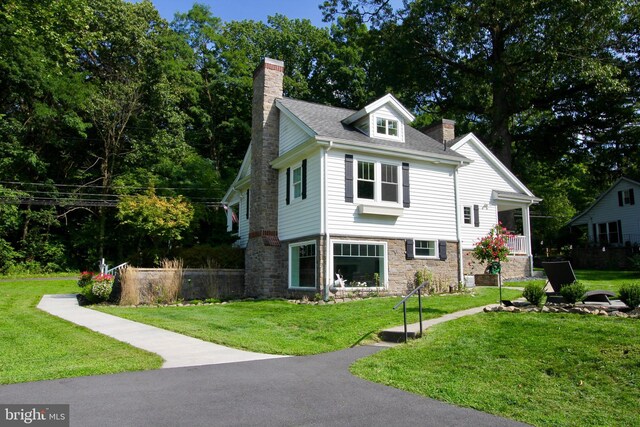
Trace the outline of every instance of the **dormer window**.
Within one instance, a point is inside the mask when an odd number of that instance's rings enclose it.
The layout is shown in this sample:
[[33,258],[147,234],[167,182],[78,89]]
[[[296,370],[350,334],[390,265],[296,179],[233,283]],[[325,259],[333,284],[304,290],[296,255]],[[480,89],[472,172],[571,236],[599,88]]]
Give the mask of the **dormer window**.
[[381,135],[396,137],[398,136],[398,121],[389,119],[383,118],[378,117],[376,123],[376,132]]

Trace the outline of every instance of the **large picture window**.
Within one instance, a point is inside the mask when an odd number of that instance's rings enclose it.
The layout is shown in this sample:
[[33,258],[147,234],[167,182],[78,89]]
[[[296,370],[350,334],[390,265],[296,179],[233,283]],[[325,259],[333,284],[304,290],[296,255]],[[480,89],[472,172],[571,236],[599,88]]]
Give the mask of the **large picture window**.
[[304,242],[290,245],[289,250],[290,280],[289,279],[289,288],[316,288],[316,242]]
[[385,283],[386,269],[386,246],[382,243],[362,243],[344,242],[344,243],[333,243],[333,254],[334,276],[339,275],[344,282],[345,287],[365,287],[369,288],[378,287],[383,287]]

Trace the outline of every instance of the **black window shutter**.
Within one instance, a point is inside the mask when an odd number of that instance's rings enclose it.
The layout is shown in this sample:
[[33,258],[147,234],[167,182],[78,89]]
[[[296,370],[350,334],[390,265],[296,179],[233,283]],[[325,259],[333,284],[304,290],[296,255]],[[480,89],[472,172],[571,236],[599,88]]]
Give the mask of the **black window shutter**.
[[409,170],[409,163],[402,163],[402,170],[403,192],[403,207],[408,208],[410,207],[410,193]]
[[479,206],[480,205],[474,205],[474,225],[475,227],[479,227],[480,225]]
[[439,242],[438,240],[439,252],[439,259],[443,261],[445,261],[447,258],[447,242],[444,240],[440,240]]
[[406,259],[413,259],[415,258],[414,253],[414,240],[412,239],[407,239],[406,242]]
[[307,195],[307,161],[305,158],[302,162],[302,199],[306,199]]
[[624,244],[623,239],[621,225],[621,220],[618,220],[617,222],[618,240],[620,244]]
[[289,168],[287,168],[286,173],[286,204],[289,205],[290,203],[290,196],[291,176],[291,169]]
[[250,199],[249,198],[250,194],[250,190],[248,189],[247,188],[246,195],[246,219],[249,219],[249,203]]
[[618,200],[619,206],[623,206],[623,193],[622,191],[618,191]]
[[353,186],[353,155],[347,154],[345,156],[345,202],[349,203],[353,202],[354,191]]
[[592,223],[593,238],[593,242],[597,242],[598,241],[597,226],[595,223],[593,225]]
[[634,195],[634,191],[632,187],[629,191],[630,205],[634,205],[635,203]]

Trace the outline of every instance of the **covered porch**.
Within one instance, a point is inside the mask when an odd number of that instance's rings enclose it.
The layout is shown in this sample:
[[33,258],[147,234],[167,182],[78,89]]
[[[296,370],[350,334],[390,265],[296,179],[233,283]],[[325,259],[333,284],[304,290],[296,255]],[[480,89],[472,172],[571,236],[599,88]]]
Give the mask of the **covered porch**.
[[508,246],[512,255],[517,256],[532,256],[531,234],[530,211],[530,206],[542,200],[535,197],[520,193],[507,192],[494,190],[492,193],[492,199],[497,207],[499,221],[514,235],[509,237]]

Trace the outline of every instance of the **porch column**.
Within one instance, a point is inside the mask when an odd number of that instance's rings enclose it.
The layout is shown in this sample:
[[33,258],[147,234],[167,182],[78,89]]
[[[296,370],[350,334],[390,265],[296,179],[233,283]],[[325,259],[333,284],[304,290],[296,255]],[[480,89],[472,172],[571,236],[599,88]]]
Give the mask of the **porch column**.
[[531,227],[529,213],[529,205],[527,205],[522,207],[523,229],[523,234],[526,239],[526,251],[529,258],[529,276],[533,275],[533,263],[532,250],[531,231]]

